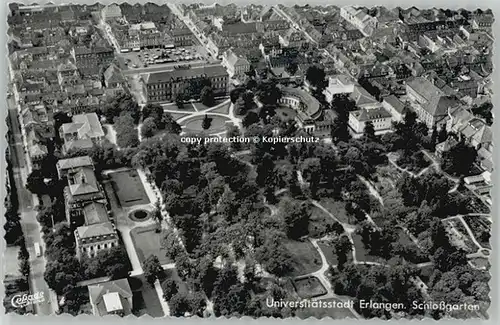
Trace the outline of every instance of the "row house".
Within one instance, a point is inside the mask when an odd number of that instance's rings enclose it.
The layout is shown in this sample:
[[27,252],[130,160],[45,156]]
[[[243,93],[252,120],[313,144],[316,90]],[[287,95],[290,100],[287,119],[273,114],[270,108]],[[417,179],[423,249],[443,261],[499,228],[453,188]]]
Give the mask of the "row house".
[[447,132],[453,132],[459,136],[459,139],[463,139],[477,150],[480,166],[485,170],[491,172],[493,169],[493,132],[490,126],[487,125],[484,120],[478,118],[464,108],[448,112],[449,118],[446,126]]
[[28,154],[30,159],[31,165],[34,170],[38,170],[43,168],[43,163],[48,154],[48,149],[45,144],[47,140],[43,135],[41,131],[40,133],[38,127],[34,126],[29,128],[26,133],[26,139],[28,150]]
[[352,6],[346,6],[341,8],[340,13],[341,17],[354,26],[365,36],[371,36],[375,30],[379,27],[379,23],[377,18],[370,15],[366,12],[366,9],[362,8],[359,9]]
[[106,88],[106,93],[110,95],[115,95],[119,92],[123,91],[126,83],[125,77],[123,75],[121,71],[115,64],[111,64],[104,73],[104,81]]
[[189,28],[185,27],[186,28],[177,28],[173,30],[172,29],[171,35],[173,39],[175,47],[193,46],[194,42],[194,36]]
[[236,54],[231,50],[229,50],[224,53],[223,58],[223,65],[227,66],[228,71],[231,76],[238,75],[242,75],[250,70],[250,62],[245,58]]
[[113,61],[114,57],[114,51],[111,46],[95,45],[90,47],[82,46],[77,46],[72,49],[71,53],[74,59],[78,66],[82,69],[85,75],[85,69],[98,66],[107,66]]
[[305,36],[302,32],[297,31],[294,29],[290,28],[283,34],[279,36],[279,39],[280,43],[283,47],[294,48],[298,49],[302,48],[304,44],[308,42]]

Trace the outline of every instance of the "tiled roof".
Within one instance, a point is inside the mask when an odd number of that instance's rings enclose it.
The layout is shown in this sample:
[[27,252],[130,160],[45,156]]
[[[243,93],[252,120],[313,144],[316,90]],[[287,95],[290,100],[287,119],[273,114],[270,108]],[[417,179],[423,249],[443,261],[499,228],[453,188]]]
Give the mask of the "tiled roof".
[[385,103],[386,102],[396,111],[399,113],[404,113],[405,108],[405,104],[400,101],[395,95],[390,95],[384,98]]
[[[119,294],[121,298],[127,299],[132,298],[132,291],[130,287],[129,283],[127,279],[121,279],[112,281],[88,286],[90,300],[97,307],[103,304],[103,295],[110,293],[115,292]],[[106,309],[97,308],[100,313],[106,314]],[[129,308],[132,306],[128,306]]]
[[74,115],[72,119],[74,123],[66,123],[61,126],[61,129],[64,134],[78,132],[78,139],[85,139],[98,137],[102,137],[105,135],[96,113],[88,113],[86,114]]
[[178,69],[150,74],[147,83],[150,84],[150,83],[165,82],[178,79],[198,77],[205,75],[209,77],[212,76],[222,76],[227,75],[227,72],[223,66],[219,65],[212,66],[208,66],[194,67],[187,69]]
[[106,207],[103,203],[96,202],[92,202],[92,203],[85,205],[83,209],[83,213],[85,221],[85,225],[87,226],[95,224],[103,223],[108,221],[108,219]]
[[72,169],[80,167],[86,167],[93,166],[93,164],[92,159],[88,156],[77,156],[79,157],[75,157],[66,159],[62,159],[57,162],[57,169],[60,170]]
[[349,114],[353,116],[356,119],[361,122],[365,122],[383,118],[391,118],[391,114],[388,112],[383,108],[377,108],[373,109],[362,109],[354,111],[351,111]]
[[354,90],[350,95],[350,97],[355,101],[356,105],[362,107],[360,106],[375,104],[379,103],[376,99],[371,96],[364,88],[358,85],[354,85]]
[[104,222],[106,223],[91,224],[93,225],[85,226],[81,226],[77,228],[78,238],[81,239],[86,239],[90,238],[116,234],[116,232],[112,223],[110,222]]
[[98,192],[100,191],[98,183],[93,169],[86,167],[82,167],[77,173],[71,176],[73,183],[69,187],[70,192],[73,196],[77,195],[81,195]]

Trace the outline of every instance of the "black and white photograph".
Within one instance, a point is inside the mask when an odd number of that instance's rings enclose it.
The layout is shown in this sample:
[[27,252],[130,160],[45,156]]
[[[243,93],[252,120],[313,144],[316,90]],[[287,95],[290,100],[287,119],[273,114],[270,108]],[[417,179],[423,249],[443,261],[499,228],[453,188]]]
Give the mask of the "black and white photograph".
[[418,6],[419,1],[383,6],[297,4],[156,2],[82,3],[8,3],[5,32],[7,58],[4,135],[6,139],[4,181],[2,264],[5,314],[48,316],[71,315],[130,317],[223,318],[345,320],[402,320],[487,319],[494,306],[491,302],[492,257],[496,252],[492,239],[493,105],[494,45],[494,11],[478,4],[466,9]]

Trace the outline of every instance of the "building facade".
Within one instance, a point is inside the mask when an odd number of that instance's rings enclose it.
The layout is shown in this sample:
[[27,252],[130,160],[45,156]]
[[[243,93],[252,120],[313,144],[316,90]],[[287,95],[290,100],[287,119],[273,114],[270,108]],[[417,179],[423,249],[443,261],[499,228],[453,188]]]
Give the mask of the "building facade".
[[[212,65],[214,66],[190,67],[178,68],[173,70],[155,73],[150,74],[146,81],[146,90],[148,102],[154,102],[171,101],[175,100],[176,96],[181,93],[185,96],[189,96],[194,97],[200,93],[202,88],[200,85],[203,81],[209,81],[213,90],[215,96],[225,96],[228,92],[229,75],[225,68],[221,65]],[[191,94],[194,92],[198,94]]]

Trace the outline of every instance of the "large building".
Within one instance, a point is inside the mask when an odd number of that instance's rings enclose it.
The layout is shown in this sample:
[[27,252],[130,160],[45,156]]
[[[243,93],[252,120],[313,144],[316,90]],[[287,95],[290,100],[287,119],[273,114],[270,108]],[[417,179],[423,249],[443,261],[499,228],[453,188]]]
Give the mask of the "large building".
[[366,123],[370,122],[373,124],[375,132],[379,133],[390,130],[392,126],[392,118],[391,114],[381,107],[377,108],[371,109],[362,109],[354,111],[349,112],[349,119],[348,124],[352,131],[357,135],[363,134],[365,129]]
[[430,81],[422,77],[417,77],[407,83],[406,88],[407,94],[411,101],[412,101],[411,106],[416,113],[419,119],[423,122],[430,128],[436,126],[439,128],[443,127],[446,123],[449,109],[454,110],[458,107],[459,103],[457,99],[446,95]]
[[[59,178],[67,180],[67,185],[64,190],[64,194],[66,211],[66,217],[70,225],[75,228],[85,224],[96,223],[88,220],[97,220],[92,215],[98,211],[102,211],[107,202],[105,195],[96,177],[94,170],[94,166],[91,158],[87,156],[81,156],[72,158],[59,160],[56,165]],[[99,203],[99,206],[94,205]]]
[[306,91],[299,88],[285,87],[281,87],[282,96],[279,100],[279,103],[284,106],[294,109],[296,113],[295,119],[299,127],[303,129],[308,133],[312,133],[316,131],[316,121],[321,117],[322,113],[320,104],[318,100]]
[[[214,65],[210,66],[192,67],[186,66],[177,68],[173,70],[151,73],[145,80],[146,86],[146,90],[148,102],[173,101],[181,93],[185,96],[190,96],[189,92],[195,88],[201,88],[197,86],[205,80],[209,80],[215,96],[227,96],[229,76],[225,68],[221,65]],[[198,93],[202,89],[197,89]]]
[[76,115],[72,117],[73,123],[66,123],[61,126],[59,130],[60,137],[64,142],[64,151],[68,151],[72,149],[89,149],[95,144],[99,144],[103,140],[105,135],[97,115],[96,113],[84,114]]

